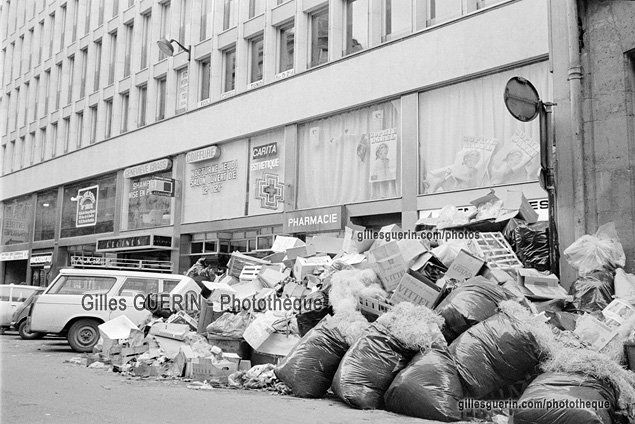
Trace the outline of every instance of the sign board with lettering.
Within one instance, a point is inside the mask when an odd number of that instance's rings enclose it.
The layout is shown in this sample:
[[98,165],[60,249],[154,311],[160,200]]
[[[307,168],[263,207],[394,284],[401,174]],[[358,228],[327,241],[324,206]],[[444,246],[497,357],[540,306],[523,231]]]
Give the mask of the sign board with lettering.
[[283,212],[285,199],[288,194],[284,182],[284,164],[283,160],[284,154],[284,135],[283,130],[252,138],[250,149],[249,184],[250,190],[248,210],[249,215],[255,215],[276,212]]
[[97,223],[98,201],[99,189],[99,185],[95,185],[86,188],[78,189],[77,201],[76,227],[82,227],[95,226]]
[[0,252],[0,261],[26,260],[29,256],[29,250],[20,250],[22,251],[4,252]]
[[168,236],[164,236],[147,234],[145,235],[110,238],[97,240],[97,246],[96,251],[100,252],[113,251],[135,250],[153,248],[170,249],[172,244],[172,238]]
[[27,197],[4,203],[4,213],[2,219],[2,244],[7,245],[25,243],[30,240],[33,205],[32,196]]
[[30,259],[30,264],[33,266],[37,266],[50,265],[52,262],[53,253],[48,253],[44,254],[32,255]]
[[124,178],[132,178],[154,173],[159,172],[165,171],[171,169],[172,165],[172,161],[166,158],[128,168],[124,170]]
[[222,153],[214,146],[186,153],[185,178],[183,185],[183,222],[200,222],[244,216],[247,190],[248,140],[239,140],[222,145]]
[[283,233],[309,233],[333,231],[342,229],[344,225],[344,206],[323,208],[290,212],[285,215],[283,229]]

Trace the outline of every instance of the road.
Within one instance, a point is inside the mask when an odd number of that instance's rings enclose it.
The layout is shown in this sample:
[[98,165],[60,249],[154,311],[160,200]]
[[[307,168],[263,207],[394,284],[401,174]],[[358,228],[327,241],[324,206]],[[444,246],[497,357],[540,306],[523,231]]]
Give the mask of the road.
[[279,424],[299,422],[308,423],[350,423],[427,424],[436,422],[402,416],[384,411],[362,411],[351,408],[334,398],[310,400],[257,391],[222,389],[203,391],[187,389],[187,383],[177,380],[138,379],[127,377],[102,369],[93,369],[63,362],[77,355],[70,348],[65,339],[53,338],[31,341],[22,340],[14,331],[0,336],[0,372],[1,394],[0,423],[53,423],[57,424],[114,423],[150,424],[183,422],[194,423],[247,423]]

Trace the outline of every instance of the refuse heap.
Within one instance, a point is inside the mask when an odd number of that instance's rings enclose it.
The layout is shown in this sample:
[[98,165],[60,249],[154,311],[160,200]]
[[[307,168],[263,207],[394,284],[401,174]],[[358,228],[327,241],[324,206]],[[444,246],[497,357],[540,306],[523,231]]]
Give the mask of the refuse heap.
[[425,230],[463,231],[463,240],[408,239],[397,225],[386,226],[369,238],[364,228],[347,228],[345,238],[317,236],[305,243],[294,237],[276,237],[271,255],[260,259],[233,252],[226,274],[204,283],[211,293],[197,311],[170,311],[168,318],[150,319],[141,330],[121,317],[102,325],[101,359],[108,358],[114,369],[137,375],[168,375],[239,388],[264,388],[309,398],[320,398],[331,392],[350,406],[361,409],[384,409],[411,416],[449,422],[482,417],[478,401],[515,400],[519,403],[496,407],[512,423],[597,422],[627,422],[634,419],[635,389],[635,324],[635,276],[624,272],[625,256],[612,222],[601,227],[595,235],[584,235],[563,252],[568,262],[579,274],[567,292],[550,270],[546,225],[539,223],[523,195],[508,195],[504,202],[492,193],[478,201],[472,217],[449,206],[438,219],[424,223]]

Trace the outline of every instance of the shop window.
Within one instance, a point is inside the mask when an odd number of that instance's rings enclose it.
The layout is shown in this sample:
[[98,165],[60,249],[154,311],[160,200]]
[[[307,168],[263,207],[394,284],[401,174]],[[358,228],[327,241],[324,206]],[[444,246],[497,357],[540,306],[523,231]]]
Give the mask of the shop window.
[[297,205],[299,209],[345,204],[370,200],[398,197],[401,192],[401,173],[400,101],[396,100],[314,121],[298,126],[298,139],[299,151]]
[[370,14],[369,5],[369,0],[349,0],[346,5],[346,48],[343,55],[351,54],[369,47],[369,18]]
[[264,54],[263,50],[264,46],[264,41],[262,36],[253,39],[249,41],[250,59],[250,78],[249,82],[251,83],[263,80],[263,64]]
[[539,142],[540,138],[538,118],[526,124],[517,120],[506,110],[502,97],[506,83],[514,76],[521,76],[529,80],[537,89],[541,98],[551,98],[548,66],[546,61],[419,94],[419,105],[420,174],[420,193],[427,194],[482,187],[537,181],[540,168]]
[[12,200],[3,202],[2,237],[2,244],[7,245],[23,243],[27,243],[30,239],[32,218],[33,216],[33,207],[32,196],[28,195]]
[[[411,33],[412,29],[412,0],[384,0],[382,12],[383,16],[383,34],[382,41],[387,41]],[[454,0],[442,0],[445,2],[450,2]]]
[[85,181],[65,187],[62,208],[61,237],[64,238],[112,232],[114,228],[114,222],[116,191],[116,176],[107,176],[100,178]]
[[278,63],[278,73],[280,73],[294,68],[294,58],[295,36],[295,28],[293,23],[283,26],[279,28],[279,50],[278,54],[279,58]]
[[34,237],[34,241],[49,240],[54,239],[54,233],[56,221],[57,190],[37,194],[36,214],[35,218]]
[[127,199],[124,209],[124,215],[122,225],[125,229],[129,230],[170,225],[172,224],[172,198],[153,194],[150,193],[149,186],[151,180],[155,177],[165,178],[169,179],[172,178],[172,171],[167,171],[161,173],[126,179],[125,183],[124,199]]
[[310,16],[310,41],[309,45],[310,51],[310,60],[309,67],[313,67],[328,62],[329,28],[329,12],[328,8],[315,13]]

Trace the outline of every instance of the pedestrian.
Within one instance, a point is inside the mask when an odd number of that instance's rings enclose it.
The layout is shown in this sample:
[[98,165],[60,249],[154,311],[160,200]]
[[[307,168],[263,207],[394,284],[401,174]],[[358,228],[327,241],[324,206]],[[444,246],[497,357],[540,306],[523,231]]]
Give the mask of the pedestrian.
[[189,277],[193,277],[201,275],[201,273],[205,270],[206,266],[206,259],[202,257],[202,258],[198,259],[196,263],[185,273]]

